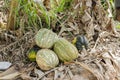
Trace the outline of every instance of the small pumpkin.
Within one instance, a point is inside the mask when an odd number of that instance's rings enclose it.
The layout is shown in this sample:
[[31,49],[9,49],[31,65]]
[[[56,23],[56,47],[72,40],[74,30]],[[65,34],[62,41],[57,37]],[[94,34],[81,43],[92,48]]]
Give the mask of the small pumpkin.
[[50,30],[43,28],[42,29],[41,28],[35,36],[35,41],[38,46],[42,48],[51,48],[58,38],[57,34],[53,32]]
[[36,61],[36,55],[38,50],[40,50],[40,48],[36,45],[34,45],[29,51],[27,54],[27,58],[28,57],[30,61]]
[[59,61],[58,57],[57,56],[52,50],[46,49],[42,49],[38,51],[36,57],[36,61],[39,67],[43,70],[49,70],[53,68],[58,65]]
[[73,60],[77,58],[78,56],[78,51],[76,47],[65,39],[64,38],[60,38],[54,45],[54,50],[57,55],[61,61],[66,62],[72,61]]
[[73,43],[77,48],[79,50],[83,50],[83,48],[88,49],[88,41],[86,37],[82,35],[78,35],[78,36],[74,38]]

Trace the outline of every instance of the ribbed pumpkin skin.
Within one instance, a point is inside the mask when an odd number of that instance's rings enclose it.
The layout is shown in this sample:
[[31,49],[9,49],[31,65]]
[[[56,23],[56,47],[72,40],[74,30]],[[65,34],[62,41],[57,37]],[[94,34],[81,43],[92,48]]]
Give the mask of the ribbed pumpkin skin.
[[66,40],[62,38],[60,38],[54,45],[54,50],[57,55],[61,61],[66,62],[72,61],[72,60],[77,58],[78,56],[78,51],[76,47],[72,44]]
[[51,48],[58,38],[57,34],[56,34],[50,30],[43,28],[44,29],[40,29],[36,35],[35,37],[35,41],[38,46],[42,48]]
[[57,56],[52,50],[46,49],[42,49],[38,51],[36,57],[36,61],[39,67],[43,70],[48,70],[53,68],[58,65],[59,61],[58,57]]
[[77,39],[75,44],[78,50],[83,50],[83,46],[85,49],[88,49],[88,42],[86,37],[82,35],[81,36],[79,35],[78,34]]

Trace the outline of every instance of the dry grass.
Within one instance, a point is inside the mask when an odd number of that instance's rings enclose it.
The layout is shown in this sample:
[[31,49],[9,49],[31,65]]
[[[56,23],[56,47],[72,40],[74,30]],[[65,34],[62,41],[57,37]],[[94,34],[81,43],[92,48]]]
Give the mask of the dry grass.
[[[0,73],[0,79],[5,79],[9,78],[19,80],[17,79],[30,80],[36,79],[35,80],[39,79],[52,80],[120,80],[120,68],[119,70],[120,63],[119,65],[120,59],[120,37],[117,35],[112,22],[112,19],[108,17],[107,13],[102,6],[99,1],[100,0],[94,0],[95,5],[92,5],[93,2],[90,0],[83,1],[81,0],[75,0],[71,7],[67,10],[63,12],[60,9],[61,13],[57,14],[57,22],[53,23],[49,23],[49,18],[45,18],[47,22],[46,21],[43,25],[50,25],[47,27],[48,29],[51,24],[52,28],[51,26],[50,28],[55,31],[58,35],[67,39],[71,42],[71,41],[76,35],[85,34],[89,41],[89,47],[88,51],[84,50],[79,54],[79,58],[78,58],[73,62],[67,64],[61,63],[55,68],[49,71],[43,71],[37,66],[36,62],[30,62],[27,58],[26,54],[29,50],[35,43],[34,41],[34,37],[37,31],[36,28],[30,26],[26,28],[20,28],[16,30],[9,30],[9,31],[5,28],[3,29],[0,25],[0,61],[7,61],[12,62],[12,64],[11,68],[6,71],[2,71],[2,73]],[[7,15],[1,9],[2,16],[1,20],[2,24],[6,25],[6,17]],[[98,34],[96,41],[94,41],[92,36]],[[24,16],[20,15],[20,19],[24,21],[26,18],[26,16],[24,20]],[[0,2],[1,6],[3,4],[1,0]],[[33,9],[39,9],[35,7],[34,7]],[[34,22],[35,24],[36,26],[36,22]],[[45,13],[47,12],[42,11]],[[26,23],[25,26],[23,27],[26,27]],[[17,24],[20,25],[22,24]],[[96,30],[97,32],[94,31]]]

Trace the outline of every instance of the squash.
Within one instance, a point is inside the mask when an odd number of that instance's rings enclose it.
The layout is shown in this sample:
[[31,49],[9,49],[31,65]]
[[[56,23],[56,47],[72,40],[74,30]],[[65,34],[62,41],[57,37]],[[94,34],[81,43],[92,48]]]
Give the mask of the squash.
[[66,62],[72,61],[73,60],[77,58],[79,53],[78,52],[77,48],[72,44],[65,39],[64,38],[60,38],[54,45],[54,50],[57,55],[61,61]]
[[50,30],[43,28],[42,29],[41,28],[35,36],[35,41],[38,46],[42,48],[51,48],[58,38],[57,34],[53,32]]
[[31,61],[36,61],[36,55],[38,50],[40,50],[40,48],[36,45],[34,45],[29,51],[27,54],[28,59]]
[[42,49],[38,51],[36,57],[36,61],[39,67],[43,70],[49,70],[53,68],[58,65],[59,61],[58,57],[57,56],[52,50],[46,49]]
[[82,35],[78,35],[76,38],[75,46],[76,46],[78,50],[83,50],[84,47],[87,51],[88,47],[88,41],[86,37]]

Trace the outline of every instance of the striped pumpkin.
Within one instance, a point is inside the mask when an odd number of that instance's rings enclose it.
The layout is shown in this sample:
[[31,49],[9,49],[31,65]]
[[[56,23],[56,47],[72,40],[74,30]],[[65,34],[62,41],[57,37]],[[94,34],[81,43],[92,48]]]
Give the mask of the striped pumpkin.
[[35,36],[35,41],[38,46],[42,48],[51,48],[58,38],[57,34],[56,34],[50,30],[43,28],[42,29],[41,28]]
[[72,61],[73,60],[77,58],[78,56],[78,51],[76,47],[65,39],[61,38],[54,44],[54,50],[57,55],[61,61],[66,62]]
[[46,49],[42,49],[38,51],[36,57],[36,61],[39,67],[43,70],[49,70],[53,68],[58,65],[59,61],[58,57],[57,56],[52,50]]

